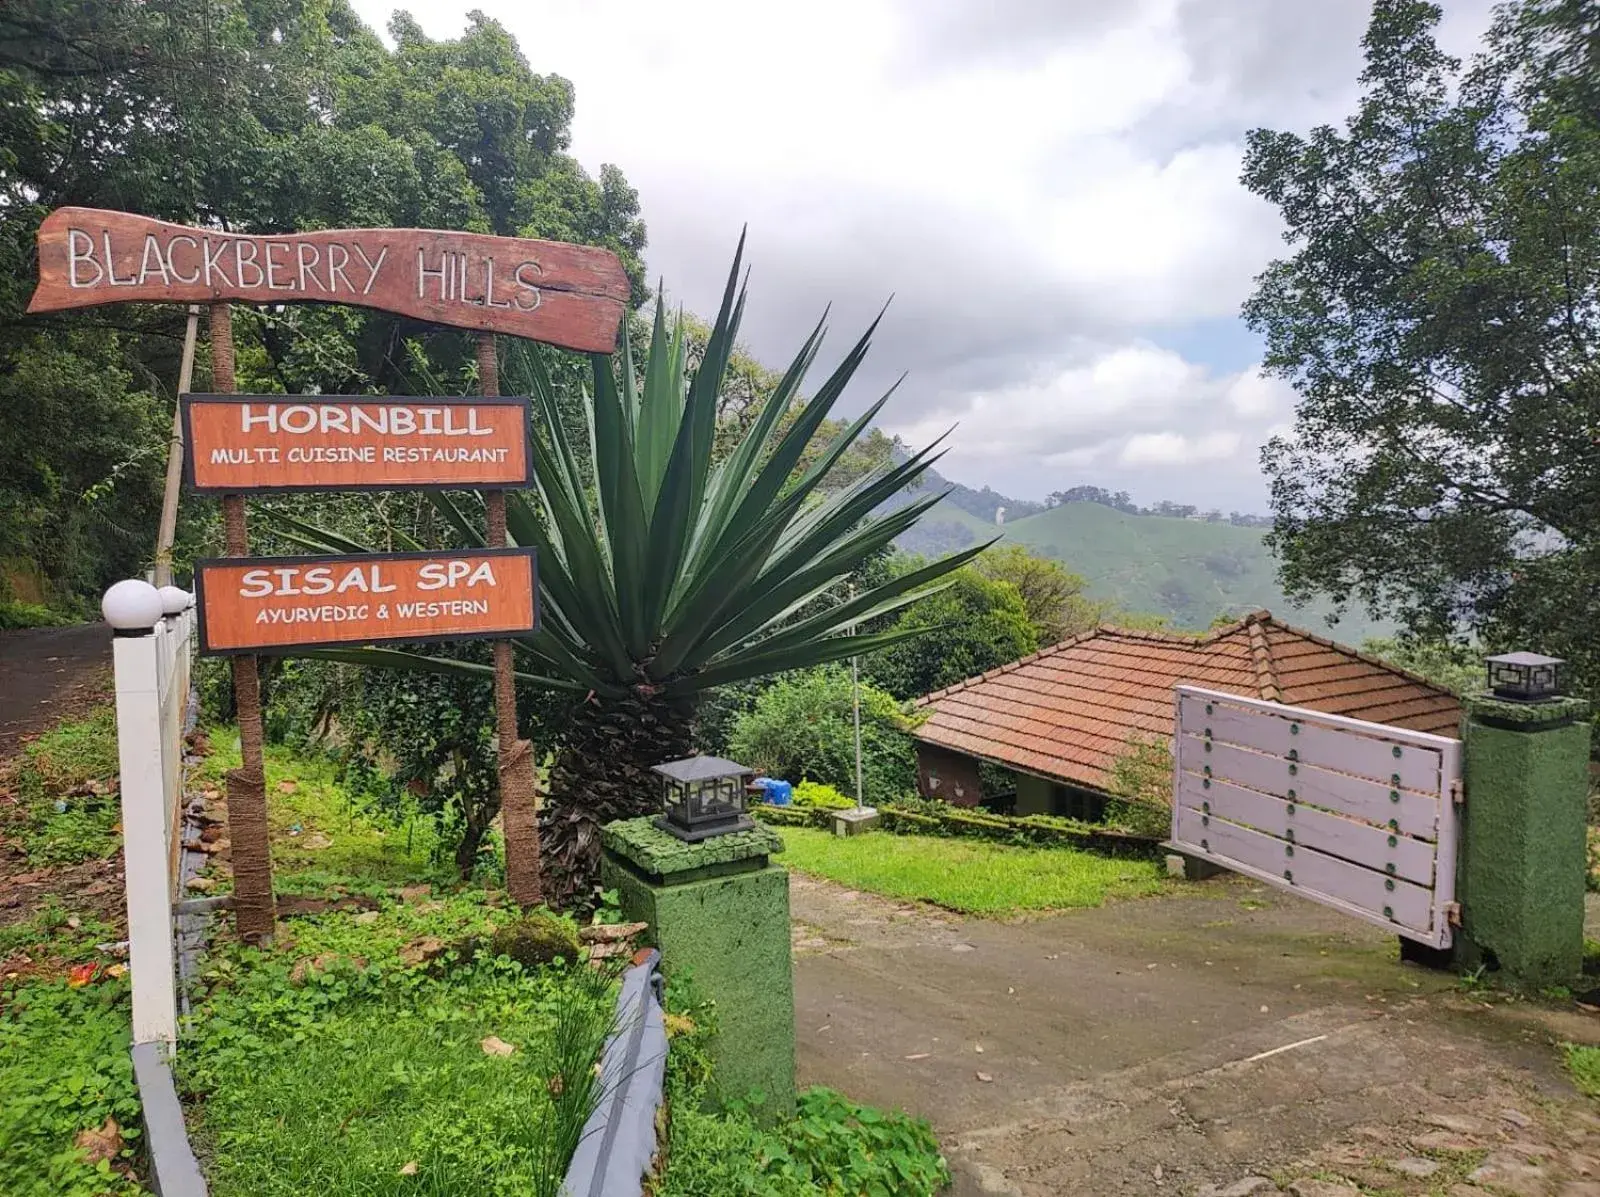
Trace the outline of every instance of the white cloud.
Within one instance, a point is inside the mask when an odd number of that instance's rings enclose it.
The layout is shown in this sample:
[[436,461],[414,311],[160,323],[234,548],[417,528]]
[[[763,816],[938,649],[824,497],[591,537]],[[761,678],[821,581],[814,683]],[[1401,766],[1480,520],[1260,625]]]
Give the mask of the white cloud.
[[1125,466],[1178,466],[1225,460],[1235,457],[1241,442],[1241,434],[1236,431],[1220,431],[1193,436],[1175,432],[1136,435],[1129,438],[1118,456],[1118,464]]
[[[1300,129],[1350,113],[1370,0],[818,0],[805,4],[752,4],[745,0],[588,0],[410,0],[409,6],[432,36],[455,36],[478,7],[512,31],[535,70],[564,74],[577,88],[572,150],[591,171],[615,161],[638,189],[650,234],[648,266],[684,304],[703,313],[715,307],[739,226],[749,222],[753,283],[744,336],[759,357],[782,365],[826,303],[834,303],[835,340],[855,335],[892,292],[896,298],[848,405],[863,406],[906,369],[911,377],[887,410],[888,424],[915,440],[961,416],[949,464],[969,482],[1037,498],[1064,470],[1092,468],[1141,497],[1253,506],[1265,500],[1253,458],[1265,427],[1288,417],[1284,386],[1246,372],[1247,338],[1180,337],[1190,358],[1155,348],[1173,333],[1232,322],[1258,271],[1282,249],[1276,213],[1237,184],[1245,131],[1257,125]],[[1483,27],[1489,0],[1447,0],[1446,44],[1467,50]],[[358,12],[381,29],[392,0],[354,0]],[[1189,424],[1199,394],[1215,427]]]
[[[890,429],[911,444],[925,443],[953,423],[958,424],[943,470],[960,480],[1002,478],[1015,489],[990,482],[1005,493],[1021,493],[1016,481],[1026,478],[1033,494],[1084,482],[1123,487],[1130,476],[1118,471],[1138,471],[1135,489],[1147,498],[1203,496],[1186,467],[1228,462],[1253,475],[1256,449],[1292,409],[1293,393],[1282,381],[1263,377],[1257,368],[1217,374],[1146,341],[1106,349],[1048,376],[998,390],[982,392],[903,423],[889,420]],[[1208,472],[1210,481],[1236,471]]]

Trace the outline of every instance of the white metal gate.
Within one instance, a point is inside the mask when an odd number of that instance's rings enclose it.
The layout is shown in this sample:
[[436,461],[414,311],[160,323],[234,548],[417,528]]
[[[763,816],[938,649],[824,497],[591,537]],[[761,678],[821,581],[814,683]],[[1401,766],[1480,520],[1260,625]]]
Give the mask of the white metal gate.
[[1435,948],[1452,944],[1461,744],[1452,739],[1184,685],[1175,688],[1173,843],[1182,851],[1327,905]]

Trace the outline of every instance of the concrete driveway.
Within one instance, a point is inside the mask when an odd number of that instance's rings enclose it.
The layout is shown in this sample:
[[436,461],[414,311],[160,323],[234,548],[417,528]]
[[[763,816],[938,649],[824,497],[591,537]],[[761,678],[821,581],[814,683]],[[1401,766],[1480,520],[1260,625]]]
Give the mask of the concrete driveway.
[[803,1083],[826,1083],[873,1104],[911,1109],[934,1122],[957,1173],[957,1194],[1205,1194],[1291,1191],[1310,1197],[1357,1193],[1481,1195],[1499,1193],[1600,1197],[1600,1109],[1575,1092],[1559,1063],[1558,1041],[1600,1042],[1600,1017],[1473,990],[1452,977],[1399,964],[1394,939],[1320,907],[1232,877],[1179,887],[1173,895],[1009,923],[971,919],[861,894],[797,875],[792,880],[800,1070]]

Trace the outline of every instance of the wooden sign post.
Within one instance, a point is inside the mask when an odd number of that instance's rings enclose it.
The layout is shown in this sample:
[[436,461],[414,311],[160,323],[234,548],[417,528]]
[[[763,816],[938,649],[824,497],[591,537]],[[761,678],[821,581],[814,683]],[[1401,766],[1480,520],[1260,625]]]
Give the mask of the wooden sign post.
[[208,655],[287,652],[313,647],[356,646],[397,641],[436,641],[496,638],[531,633],[537,629],[536,567],[532,548],[500,548],[491,550],[238,559],[233,557],[197,561],[195,569],[200,651]]
[[[532,550],[508,549],[504,488],[531,483],[527,401],[500,399],[494,333],[512,334],[578,351],[611,353],[629,301],[630,283],[616,255],[595,247],[449,231],[364,228],[264,236],[191,228],[123,212],[65,207],[49,214],[39,230],[40,281],[27,310],[41,312],[133,301],[210,303],[214,394],[183,397],[188,478],[195,492],[222,495],[227,558],[197,563],[202,651],[232,655],[242,765],[227,778],[238,931],[246,940],[270,937],[275,922],[265,793],[257,652],[288,652],[317,645],[493,637],[499,773],[506,833],[508,890],[523,905],[540,901],[533,746],[518,737],[511,636],[537,627],[536,573]],[[476,331],[482,399],[308,396],[236,396],[230,299],[258,303],[317,302],[357,305]],[[251,491],[485,486],[489,550],[451,554],[374,554],[353,558],[249,559],[244,494]]]

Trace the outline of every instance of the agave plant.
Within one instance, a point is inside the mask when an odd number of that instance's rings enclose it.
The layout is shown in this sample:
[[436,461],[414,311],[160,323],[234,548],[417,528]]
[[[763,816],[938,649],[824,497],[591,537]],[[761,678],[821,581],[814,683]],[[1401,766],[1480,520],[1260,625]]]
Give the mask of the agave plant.
[[[556,393],[535,354],[524,354],[533,401],[536,490],[508,495],[508,531],[514,542],[538,548],[542,628],[515,643],[524,680],[569,691],[577,698],[546,787],[541,824],[546,894],[559,902],[585,898],[596,873],[600,825],[653,809],[657,793],[649,768],[690,753],[695,700],[710,687],[823,663],[897,642],[908,633],[849,634],[860,625],[914,602],[985,546],[975,546],[855,595],[841,595],[843,579],[916,521],[942,494],[931,493],[884,515],[873,512],[885,499],[915,482],[936,459],[931,447],[900,464],[881,467],[839,489],[829,489],[828,476],[889,399],[885,394],[803,465],[803,457],[864,358],[876,321],[808,400],[800,389],[824,336],[823,322],[810,333],[761,412],[729,454],[713,460],[719,394],[746,298],[739,278],[742,242],[699,367],[688,371],[681,322],[670,326],[659,303],[641,376],[626,345],[615,357],[594,356],[586,456],[571,443]],[[389,649],[362,649],[320,654],[355,663],[415,670],[484,671],[483,665]],[[485,543],[477,511],[441,495],[435,501],[466,547]],[[289,533],[307,545],[340,552],[360,551],[344,538],[297,523]]]

